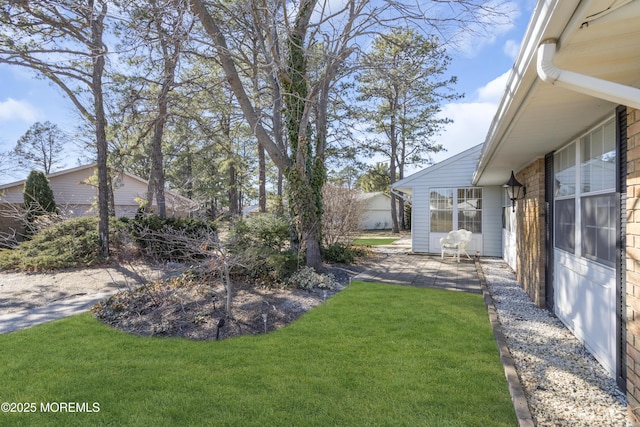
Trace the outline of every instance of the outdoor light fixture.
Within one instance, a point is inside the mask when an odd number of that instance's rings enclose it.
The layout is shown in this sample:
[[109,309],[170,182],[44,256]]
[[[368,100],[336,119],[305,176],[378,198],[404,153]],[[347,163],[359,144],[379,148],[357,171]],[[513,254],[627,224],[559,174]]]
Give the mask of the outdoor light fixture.
[[512,170],[510,180],[503,186],[506,189],[508,198],[512,201],[512,211],[515,212],[515,200],[523,199],[526,195],[526,187],[521,184],[515,177],[514,173]]

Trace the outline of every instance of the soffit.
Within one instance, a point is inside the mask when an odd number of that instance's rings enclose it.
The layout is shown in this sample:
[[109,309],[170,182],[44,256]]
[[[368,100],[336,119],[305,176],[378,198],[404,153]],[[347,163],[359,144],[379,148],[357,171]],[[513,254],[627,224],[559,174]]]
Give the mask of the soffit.
[[[610,102],[581,94],[540,81],[536,73],[534,56],[521,77],[516,91],[512,94],[513,100],[498,122],[495,134],[486,142],[492,149],[491,154],[481,161],[481,167],[476,178],[478,185],[500,185],[507,181],[511,170],[518,171],[536,159],[565,145],[614,112],[616,105]],[[564,31],[561,37],[554,63],[558,67],[599,78],[631,86],[640,87],[640,1],[635,0],[624,14],[624,6],[615,15]],[[598,12],[604,3],[597,1],[581,13],[586,17]],[[539,42],[554,35],[545,33],[540,38]],[[571,22],[586,22],[575,18]]]

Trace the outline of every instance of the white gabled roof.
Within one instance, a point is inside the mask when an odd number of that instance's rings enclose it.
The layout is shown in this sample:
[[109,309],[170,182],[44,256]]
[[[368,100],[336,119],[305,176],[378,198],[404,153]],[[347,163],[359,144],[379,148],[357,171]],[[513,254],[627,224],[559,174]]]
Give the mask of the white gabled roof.
[[[468,183],[470,184],[474,169],[480,154],[482,147],[482,143],[433,165],[427,167],[393,184],[392,188],[401,191],[411,193],[413,188],[417,185],[420,185],[432,175],[436,174],[445,168],[452,170],[457,170],[464,175],[468,175]],[[459,185],[452,180],[450,185],[454,186]]]
[[361,192],[356,196],[362,200],[367,200],[382,196],[382,197],[390,199],[389,195],[383,192]]

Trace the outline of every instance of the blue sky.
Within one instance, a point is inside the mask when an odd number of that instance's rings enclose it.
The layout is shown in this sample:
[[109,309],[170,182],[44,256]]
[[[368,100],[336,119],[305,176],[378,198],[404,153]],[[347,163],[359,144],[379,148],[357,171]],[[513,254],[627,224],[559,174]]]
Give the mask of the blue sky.
[[[450,74],[458,77],[457,91],[466,94],[464,98],[443,106],[443,114],[455,122],[446,127],[436,141],[445,146],[447,151],[433,156],[434,161],[440,161],[483,142],[505,87],[509,71],[512,67],[527,25],[535,5],[535,0],[512,0],[512,25],[493,26],[491,32],[484,37],[473,35],[461,40],[458,49],[449,51],[452,61],[449,67]],[[10,151],[17,141],[35,121],[56,123],[63,131],[72,132],[79,121],[78,115],[69,100],[65,98],[60,90],[52,86],[48,81],[36,78],[34,74],[22,68],[0,65],[0,152]],[[65,167],[77,166],[75,147],[69,146]],[[0,184],[23,178],[23,174],[17,173],[12,176],[0,176]]]

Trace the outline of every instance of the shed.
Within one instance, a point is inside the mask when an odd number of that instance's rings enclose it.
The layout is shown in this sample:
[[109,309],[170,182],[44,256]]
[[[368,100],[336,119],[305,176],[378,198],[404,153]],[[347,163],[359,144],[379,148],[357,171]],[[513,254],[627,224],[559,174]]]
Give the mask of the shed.
[[391,199],[389,195],[382,192],[367,192],[360,195],[361,200],[364,202],[364,207],[363,218],[361,224],[361,228],[365,230],[379,230],[390,229],[392,224],[391,211]]

